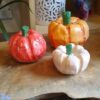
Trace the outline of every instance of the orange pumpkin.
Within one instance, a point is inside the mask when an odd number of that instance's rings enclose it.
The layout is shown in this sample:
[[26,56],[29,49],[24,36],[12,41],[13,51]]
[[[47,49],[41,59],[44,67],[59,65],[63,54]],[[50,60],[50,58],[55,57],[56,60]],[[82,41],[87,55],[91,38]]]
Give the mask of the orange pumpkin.
[[86,22],[86,21],[83,20],[76,17],[71,17],[71,13],[70,12],[66,12],[62,15],[64,16],[59,18],[56,20],[51,22],[48,27],[48,36],[50,40],[52,46],[56,48],[57,46],[61,45],[65,45],[69,43],[82,44],[88,39],[89,35],[89,28]]

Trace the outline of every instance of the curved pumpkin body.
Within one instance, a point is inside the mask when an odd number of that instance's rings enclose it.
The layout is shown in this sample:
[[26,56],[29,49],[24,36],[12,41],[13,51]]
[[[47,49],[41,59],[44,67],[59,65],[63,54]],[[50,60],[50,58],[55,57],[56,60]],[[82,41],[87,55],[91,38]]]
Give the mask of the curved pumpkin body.
[[66,50],[66,46],[61,45],[59,46],[53,51],[52,56],[52,57],[54,64],[58,71],[64,74],[74,74],[72,75],[78,74],[78,73],[86,70],[88,66],[90,59],[90,55],[88,51],[82,46],[80,45],[76,45],[72,43],[70,44],[72,47],[72,51],[69,55],[68,52],[70,50]]
[[27,34],[27,36],[22,36],[22,32],[19,32],[15,34],[10,38],[9,43],[9,49],[10,53],[14,59],[15,59],[20,62],[27,62],[25,63],[36,61],[44,55],[46,51],[46,43],[43,37],[41,36],[43,35],[41,35],[35,31],[31,29],[30,29]]
[[89,35],[89,28],[86,22],[85,21],[80,19],[76,17],[71,17],[71,21],[70,24],[64,25],[63,24],[63,20],[62,18],[58,18],[56,21],[52,21],[49,26],[48,29],[48,35],[51,43],[54,48],[55,46],[55,48],[60,45],[65,45],[69,43],[82,44],[88,39]]

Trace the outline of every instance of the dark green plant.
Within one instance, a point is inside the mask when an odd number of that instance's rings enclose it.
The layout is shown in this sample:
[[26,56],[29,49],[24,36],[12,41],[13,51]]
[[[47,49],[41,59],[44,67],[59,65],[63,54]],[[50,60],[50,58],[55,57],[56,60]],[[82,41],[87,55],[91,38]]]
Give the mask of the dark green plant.
[[[0,7],[0,10],[10,5],[17,3],[24,3],[29,9],[30,10],[29,6],[27,2],[23,0],[13,0],[1,6]],[[5,40],[8,40],[9,38],[8,34],[7,33],[6,29],[3,23],[2,22],[1,18],[0,21],[0,33],[1,31],[3,35]],[[2,5],[1,4],[3,0],[0,0],[0,5]]]

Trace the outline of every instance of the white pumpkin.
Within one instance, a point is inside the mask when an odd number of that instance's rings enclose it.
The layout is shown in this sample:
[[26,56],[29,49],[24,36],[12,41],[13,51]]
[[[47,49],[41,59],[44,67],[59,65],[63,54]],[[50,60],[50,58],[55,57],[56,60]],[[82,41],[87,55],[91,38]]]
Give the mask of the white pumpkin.
[[68,46],[62,46],[64,45],[59,46],[53,51],[52,55],[53,61],[55,65],[55,66],[58,70],[59,71],[64,74],[78,74],[80,72],[85,70],[88,66],[90,60],[90,56],[89,52],[80,45],[76,45],[71,43],[71,44],[66,45]]

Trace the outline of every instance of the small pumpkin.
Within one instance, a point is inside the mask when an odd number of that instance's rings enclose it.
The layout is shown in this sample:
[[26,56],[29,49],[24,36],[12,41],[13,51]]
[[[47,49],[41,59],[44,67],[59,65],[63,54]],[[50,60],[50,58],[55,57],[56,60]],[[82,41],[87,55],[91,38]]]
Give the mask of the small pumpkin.
[[63,13],[63,17],[61,17],[56,20],[51,22],[48,27],[48,36],[52,46],[56,48],[57,46],[61,45],[65,45],[69,43],[82,44],[88,39],[89,35],[89,28],[87,23],[85,23],[87,22],[83,20],[78,18],[79,17],[71,17],[71,13],[72,12],[68,11]]
[[66,46],[61,45],[56,48],[53,52],[52,55],[53,61],[57,70],[64,74],[74,74],[72,75],[77,74],[80,72],[84,71],[88,66],[90,60],[90,56],[89,52],[80,45],[76,45],[72,43],[70,44],[69,44]]
[[9,51],[12,57],[19,62],[22,62],[27,63],[37,61],[39,59],[45,54],[46,50],[46,42],[41,34],[40,34],[32,29],[28,29],[30,28],[27,26],[23,26],[21,31],[11,36],[11,37],[9,41]]

